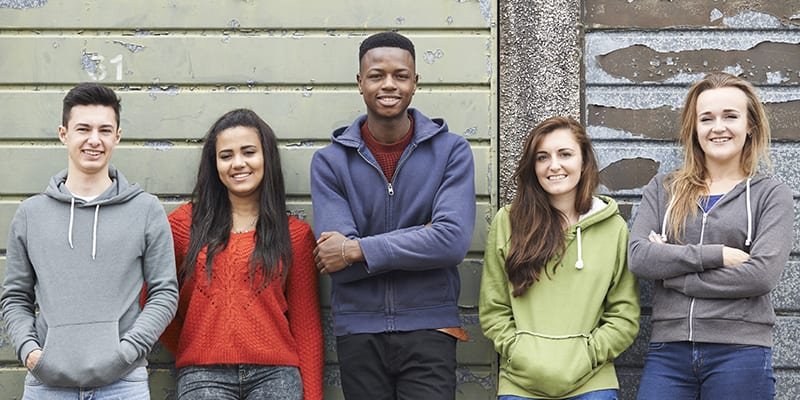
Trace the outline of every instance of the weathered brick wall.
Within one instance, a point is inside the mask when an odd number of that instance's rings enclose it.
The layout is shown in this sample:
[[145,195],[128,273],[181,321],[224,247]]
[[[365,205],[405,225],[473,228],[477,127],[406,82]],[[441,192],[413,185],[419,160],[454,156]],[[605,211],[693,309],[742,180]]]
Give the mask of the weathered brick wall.
[[[396,28],[415,42],[420,85],[412,104],[432,116],[445,116],[451,129],[470,140],[475,158],[478,216],[472,248],[463,268],[462,316],[473,339],[459,348],[459,399],[491,399],[494,389],[493,352],[477,325],[477,290],[488,215],[492,213],[496,188],[495,170],[496,114],[496,1],[434,0],[421,7],[417,0],[318,0],[299,2],[288,0],[205,2],[186,0],[163,1],[93,0],[0,0],[0,239],[0,275],[4,271],[7,228],[19,201],[44,189],[50,176],[66,166],[66,155],[55,133],[61,117],[61,100],[68,89],[78,82],[95,80],[112,86],[121,95],[123,139],[112,160],[131,179],[159,197],[169,211],[185,200],[193,187],[200,146],[199,140],[217,117],[235,107],[251,107],[275,129],[284,166],[290,211],[311,221],[308,169],[312,153],[328,142],[331,130],[347,124],[366,110],[356,88],[358,44],[367,34]],[[0,400],[20,397],[25,371],[16,360],[5,332],[0,328]],[[322,280],[326,360],[325,382],[326,398],[341,398],[329,309],[329,282]],[[159,348],[151,356],[151,387],[154,400],[174,398],[174,373],[170,356]]]
[[[536,122],[555,114],[580,114],[593,138],[603,170],[604,191],[617,198],[627,219],[635,214],[643,186],[657,173],[670,171],[679,165],[680,148],[675,143],[680,109],[688,85],[710,70],[723,70],[742,75],[757,86],[770,116],[774,139],[772,152],[776,175],[792,187],[797,205],[800,191],[799,147],[800,127],[797,116],[800,106],[800,4],[796,1],[757,2],[737,1],[586,0],[581,3],[551,0],[531,2],[500,1],[500,33],[500,183],[501,203],[514,198],[510,174],[519,157],[519,144]],[[800,343],[795,335],[800,325],[800,273],[798,232],[795,228],[793,255],[772,298],[779,318],[775,331],[774,359],[778,381],[778,399],[800,399]],[[652,283],[642,282],[643,319],[642,331],[634,346],[618,360],[623,399],[634,399],[648,342]],[[583,60],[579,66],[570,64],[575,55]]]

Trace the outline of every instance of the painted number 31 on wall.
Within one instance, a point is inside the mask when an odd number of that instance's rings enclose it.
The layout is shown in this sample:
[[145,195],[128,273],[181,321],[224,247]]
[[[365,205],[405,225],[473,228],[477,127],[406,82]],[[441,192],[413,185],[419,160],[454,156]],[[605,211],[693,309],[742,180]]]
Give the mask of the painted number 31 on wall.
[[84,51],[82,58],[82,67],[92,80],[99,81],[106,79],[109,69],[112,69],[115,76],[115,81],[121,81],[123,73],[123,55],[119,54],[108,60],[102,55],[98,53],[91,53]]

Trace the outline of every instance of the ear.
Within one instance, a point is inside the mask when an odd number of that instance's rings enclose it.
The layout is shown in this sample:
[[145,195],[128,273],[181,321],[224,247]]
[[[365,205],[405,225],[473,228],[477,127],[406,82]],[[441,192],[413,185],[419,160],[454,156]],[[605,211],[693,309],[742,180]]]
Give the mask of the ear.
[[66,140],[67,128],[62,125],[59,125],[57,129],[58,133],[59,140],[64,144],[66,144]]
[[412,95],[415,94],[419,82],[419,78],[420,78],[419,74],[415,74],[414,83],[414,87],[412,93]]
[[359,93],[363,95],[363,91],[361,87],[361,78],[360,74],[356,74],[356,80],[359,91]]
[[123,129],[119,128],[116,133],[115,140],[115,144],[119,144],[120,140],[121,140],[122,130]]

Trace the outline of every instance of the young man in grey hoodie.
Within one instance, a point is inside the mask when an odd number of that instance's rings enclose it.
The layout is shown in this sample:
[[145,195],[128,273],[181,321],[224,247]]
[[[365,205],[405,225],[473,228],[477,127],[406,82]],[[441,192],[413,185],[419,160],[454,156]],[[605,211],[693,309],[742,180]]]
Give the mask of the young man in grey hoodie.
[[[0,302],[8,333],[13,341],[17,356],[28,369],[23,399],[149,399],[146,356],[176,312],[178,294],[172,240],[165,212],[157,198],[131,183],[109,163],[113,150],[120,140],[120,100],[111,88],[85,82],[71,89],[64,98],[62,121],[57,133],[68,152],[68,168],[52,177],[46,191],[22,202],[12,220],[7,249],[7,265]],[[146,282],[146,295],[143,308],[139,298]]]

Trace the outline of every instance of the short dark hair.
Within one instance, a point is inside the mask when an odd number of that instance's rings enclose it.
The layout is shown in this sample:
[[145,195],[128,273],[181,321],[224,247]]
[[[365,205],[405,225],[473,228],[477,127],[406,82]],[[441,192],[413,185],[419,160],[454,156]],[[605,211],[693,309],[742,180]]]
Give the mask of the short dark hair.
[[74,106],[83,105],[98,105],[111,107],[115,112],[117,127],[119,129],[120,122],[121,100],[112,89],[100,84],[94,83],[81,83],[71,89],[66,95],[63,100],[62,121],[62,126],[67,127],[71,111]]
[[361,44],[359,50],[359,63],[370,49],[381,47],[393,47],[403,49],[407,51],[411,54],[413,60],[415,61],[415,51],[413,43],[406,37],[396,32],[391,31],[387,31],[374,34],[366,38]]

